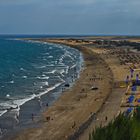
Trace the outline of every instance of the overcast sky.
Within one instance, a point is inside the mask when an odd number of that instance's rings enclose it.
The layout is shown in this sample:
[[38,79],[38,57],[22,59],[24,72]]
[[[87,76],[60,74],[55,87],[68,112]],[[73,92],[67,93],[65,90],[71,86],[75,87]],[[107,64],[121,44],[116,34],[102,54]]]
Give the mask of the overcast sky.
[[112,34],[121,34],[140,35],[140,0],[0,0],[0,34],[6,33],[6,34],[10,33],[17,34],[107,34],[105,35]]

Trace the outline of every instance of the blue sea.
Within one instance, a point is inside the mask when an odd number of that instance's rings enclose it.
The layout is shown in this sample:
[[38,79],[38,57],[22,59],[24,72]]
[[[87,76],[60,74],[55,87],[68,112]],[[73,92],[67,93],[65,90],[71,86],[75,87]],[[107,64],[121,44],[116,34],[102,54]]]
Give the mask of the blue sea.
[[45,42],[31,41],[26,41],[19,38],[14,37],[4,36],[5,37],[0,36],[0,116],[2,116],[9,112],[9,110],[17,109],[20,113],[20,108],[26,103],[31,100],[36,98],[40,98],[42,96],[51,92],[57,88],[57,89],[63,85],[68,83],[72,83],[78,76],[82,63],[82,57],[81,53],[77,50],[64,45],[53,44]]

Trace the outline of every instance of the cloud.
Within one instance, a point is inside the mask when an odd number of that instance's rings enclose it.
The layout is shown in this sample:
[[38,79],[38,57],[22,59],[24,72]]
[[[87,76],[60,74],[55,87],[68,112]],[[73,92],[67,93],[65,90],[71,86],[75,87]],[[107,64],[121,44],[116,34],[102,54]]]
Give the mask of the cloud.
[[76,5],[75,4],[79,5],[84,4],[90,4],[94,2],[94,0],[0,0],[0,4],[12,4],[10,5],[15,4],[21,4],[36,3],[41,3],[51,5],[70,5],[68,4],[72,5]]
[[0,26],[0,31],[4,33],[4,32],[17,33],[72,33],[79,34],[94,33],[92,34],[101,33],[111,33],[113,34],[118,33],[123,34],[133,32],[140,33],[139,25],[140,17],[139,10],[140,4],[140,0],[0,0],[0,15],[1,19]]
[[[40,2],[37,0],[0,0],[0,6],[5,5],[21,5],[32,4]],[[40,1],[41,1],[42,0],[40,0]]]

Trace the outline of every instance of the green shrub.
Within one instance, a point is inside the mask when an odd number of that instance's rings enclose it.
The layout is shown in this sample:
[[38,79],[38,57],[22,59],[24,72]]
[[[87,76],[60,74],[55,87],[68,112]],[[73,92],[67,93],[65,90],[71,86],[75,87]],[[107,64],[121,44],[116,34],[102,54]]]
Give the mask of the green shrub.
[[91,132],[93,133],[89,135],[89,140],[140,140],[140,108],[138,108],[134,114],[133,117],[127,116],[123,114],[121,114],[117,117],[116,117],[114,121],[109,123],[107,126],[103,127],[96,128],[95,131]]

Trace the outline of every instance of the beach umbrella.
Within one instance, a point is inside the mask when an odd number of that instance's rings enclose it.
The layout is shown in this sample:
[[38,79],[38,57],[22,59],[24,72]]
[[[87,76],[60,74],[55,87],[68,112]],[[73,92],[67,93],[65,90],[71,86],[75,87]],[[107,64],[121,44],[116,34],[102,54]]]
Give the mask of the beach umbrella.
[[132,95],[128,98],[128,102],[131,103],[133,102],[134,98],[134,96]]
[[140,99],[138,99],[137,102],[140,103]]
[[128,114],[130,114],[132,112],[133,108],[128,108],[126,112]]
[[138,86],[140,86],[140,80],[136,80],[135,84]]
[[131,95],[130,98],[134,99],[134,95]]
[[128,103],[132,103],[133,101],[132,97],[131,99],[130,97],[128,100]]
[[131,90],[135,92],[137,90],[137,86],[132,86]]

